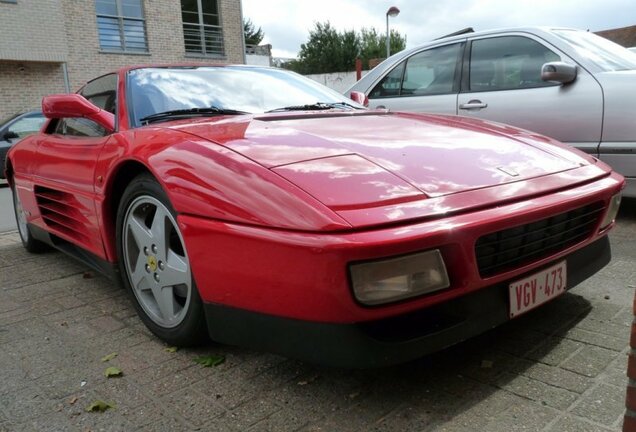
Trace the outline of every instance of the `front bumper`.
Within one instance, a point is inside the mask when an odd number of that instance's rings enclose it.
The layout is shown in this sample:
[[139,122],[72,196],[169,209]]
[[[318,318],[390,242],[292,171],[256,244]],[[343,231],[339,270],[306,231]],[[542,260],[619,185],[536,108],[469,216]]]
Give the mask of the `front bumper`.
[[[403,315],[366,322],[347,324],[313,322],[275,316],[209,303],[204,304],[210,337],[218,342],[272,352],[314,363],[347,368],[369,368],[401,363],[442,349],[484,332],[509,320],[508,299],[508,286],[511,280],[507,280],[446,302]],[[611,256],[609,239],[605,236],[567,256],[568,290],[592,275],[609,263]]]

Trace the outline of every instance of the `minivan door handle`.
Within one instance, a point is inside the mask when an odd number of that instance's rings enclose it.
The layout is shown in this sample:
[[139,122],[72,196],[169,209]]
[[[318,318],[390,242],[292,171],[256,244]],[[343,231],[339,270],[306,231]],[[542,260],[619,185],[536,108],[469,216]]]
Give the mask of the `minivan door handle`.
[[478,109],[482,109],[487,107],[488,105],[487,104],[475,99],[476,100],[471,100],[464,104],[460,104],[458,108],[465,110]]

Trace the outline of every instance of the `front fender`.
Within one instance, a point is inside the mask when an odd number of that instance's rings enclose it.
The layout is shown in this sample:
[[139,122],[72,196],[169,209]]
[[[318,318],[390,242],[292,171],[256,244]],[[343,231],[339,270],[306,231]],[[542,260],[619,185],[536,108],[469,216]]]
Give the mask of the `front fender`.
[[[173,206],[178,213],[222,221],[300,231],[332,231],[350,228],[350,225],[317,200],[288,181],[253,161],[225,147],[183,132],[168,129],[144,128],[117,134],[102,151],[96,174],[97,193],[103,221],[106,237],[114,238],[114,217],[117,208],[112,204],[124,190],[116,187],[123,175],[128,182],[135,175],[124,172],[132,167],[136,170],[146,170],[153,174],[167,193]],[[111,257],[115,256],[114,246],[110,245]]]

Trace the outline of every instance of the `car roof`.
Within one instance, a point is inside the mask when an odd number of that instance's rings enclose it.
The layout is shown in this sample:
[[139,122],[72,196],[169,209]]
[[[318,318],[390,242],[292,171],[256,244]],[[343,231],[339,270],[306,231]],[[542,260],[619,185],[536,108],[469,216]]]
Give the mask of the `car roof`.
[[507,33],[516,32],[536,34],[539,33],[549,33],[555,30],[567,30],[580,31],[580,29],[564,27],[532,26],[524,26],[522,27],[509,27],[490,29],[478,31],[469,31],[446,37],[442,36],[403,51],[397,54],[405,54],[422,49],[424,47],[442,44],[447,42],[460,41],[470,38],[485,36],[502,33]]

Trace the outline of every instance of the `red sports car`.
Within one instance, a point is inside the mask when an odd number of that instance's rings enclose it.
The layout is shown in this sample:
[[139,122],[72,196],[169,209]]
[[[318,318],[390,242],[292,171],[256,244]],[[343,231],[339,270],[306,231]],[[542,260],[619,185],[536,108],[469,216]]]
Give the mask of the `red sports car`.
[[42,109],[49,119],[40,133],[24,139],[9,152],[5,173],[12,188],[20,236],[29,252],[52,245],[125,284],[144,323],[160,338],[174,345],[194,345],[209,336],[214,340],[340,366],[375,366],[405,361],[471,337],[548,302],[605,266],[611,257],[607,233],[613,226],[625,180],[604,163],[543,136],[499,124],[464,118],[368,110],[312,81],[283,70],[242,66],[145,66],[119,70],[89,82],[76,94],[45,96]]

